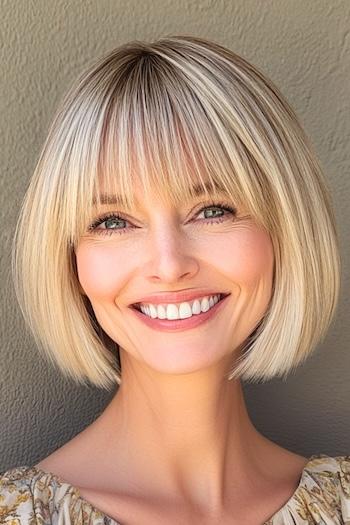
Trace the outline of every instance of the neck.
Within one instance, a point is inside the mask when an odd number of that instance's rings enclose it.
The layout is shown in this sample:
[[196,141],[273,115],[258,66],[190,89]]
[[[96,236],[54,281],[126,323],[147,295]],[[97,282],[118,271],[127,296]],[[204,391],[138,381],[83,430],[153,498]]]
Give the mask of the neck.
[[108,449],[109,470],[113,461],[111,454],[118,458],[116,470],[131,473],[133,488],[151,486],[155,494],[177,495],[182,499],[210,504],[210,508],[219,508],[224,503],[226,481],[232,479],[232,473],[248,485],[251,473],[260,469],[262,449],[269,443],[252,425],[245,404],[240,380],[228,381],[224,376],[227,362],[220,371],[218,366],[187,374],[163,374],[147,369],[147,374],[142,366],[125,362],[123,366],[122,383],[115,396],[97,421],[104,435],[104,455]]

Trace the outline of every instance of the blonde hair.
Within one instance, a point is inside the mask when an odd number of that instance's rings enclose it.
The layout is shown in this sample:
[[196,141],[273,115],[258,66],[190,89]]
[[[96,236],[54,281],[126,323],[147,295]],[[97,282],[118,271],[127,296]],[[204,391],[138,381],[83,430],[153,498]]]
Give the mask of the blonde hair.
[[291,108],[274,84],[254,66],[233,52],[218,44],[202,38],[181,35],[165,37],[151,43],[134,41],[118,47],[95,63],[81,75],[63,99],[51,126],[22,205],[13,243],[12,266],[15,288],[21,310],[40,350],[66,375],[80,383],[90,382],[98,387],[109,388],[122,380],[118,344],[109,338],[97,321],[89,300],[82,294],[77,275],[75,248],[90,219],[94,200],[99,204],[102,181],[108,188],[117,187],[126,206],[134,205],[133,182],[137,178],[145,192],[156,189],[165,194],[176,204],[193,196],[191,181],[195,180],[207,195],[209,181],[211,197],[219,186],[269,232],[273,244],[275,260],[272,296],[264,316],[241,347],[241,352],[228,376],[254,382],[286,375],[309,355],[328,330],[338,302],[340,275],[340,263],[337,234],[330,193],[311,145]]

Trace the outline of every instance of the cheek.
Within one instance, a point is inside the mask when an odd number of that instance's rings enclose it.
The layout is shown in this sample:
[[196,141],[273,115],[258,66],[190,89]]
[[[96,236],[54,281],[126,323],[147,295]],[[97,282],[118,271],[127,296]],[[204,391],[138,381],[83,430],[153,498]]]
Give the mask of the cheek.
[[109,298],[113,296],[121,283],[124,270],[127,271],[127,265],[123,263],[123,258],[117,257],[116,250],[112,250],[101,246],[96,247],[85,244],[79,246],[76,252],[76,257],[78,277],[80,283],[87,296],[91,298]]
[[274,259],[273,247],[271,239],[268,233],[264,230],[256,228],[247,228],[240,231],[238,235],[234,235],[231,242],[227,243],[225,251],[225,258],[223,256],[220,264],[226,274],[231,276],[232,280],[243,285],[254,285],[262,279],[272,283],[272,279]]

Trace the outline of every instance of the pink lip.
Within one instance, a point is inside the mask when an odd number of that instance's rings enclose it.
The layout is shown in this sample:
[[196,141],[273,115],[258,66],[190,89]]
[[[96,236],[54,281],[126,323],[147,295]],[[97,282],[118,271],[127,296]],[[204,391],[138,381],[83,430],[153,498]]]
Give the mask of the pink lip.
[[223,293],[213,289],[198,291],[200,290],[186,290],[177,292],[169,293],[160,293],[152,295],[145,296],[141,298],[138,302],[133,304],[147,303],[156,304],[170,303],[174,304],[192,300],[198,298],[206,296],[218,295],[225,296],[229,294]]
[[151,328],[158,331],[170,332],[190,329],[204,323],[215,316],[222,308],[227,301],[230,294],[222,299],[206,312],[202,312],[189,318],[176,320],[158,319],[159,318],[154,319],[144,314],[140,311],[133,307],[129,309],[142,321]]

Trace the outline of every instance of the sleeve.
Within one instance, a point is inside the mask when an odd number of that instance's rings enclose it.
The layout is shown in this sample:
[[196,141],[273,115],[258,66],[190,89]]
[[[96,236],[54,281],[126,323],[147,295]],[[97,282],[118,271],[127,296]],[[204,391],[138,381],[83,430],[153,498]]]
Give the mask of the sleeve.
[[24,525],[22,524],[35,525],[34,516],[33,502],[28,485],[15,483],[11,482],[7,477],[0,476],[0,524],[17,525]]

